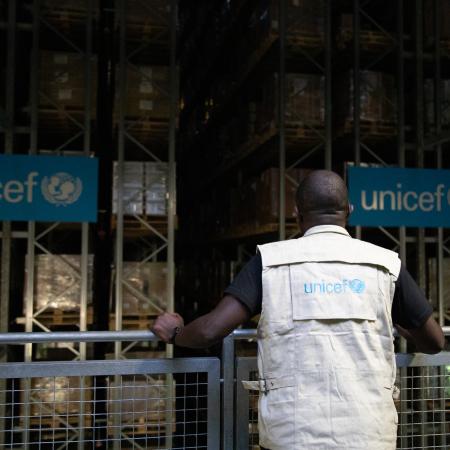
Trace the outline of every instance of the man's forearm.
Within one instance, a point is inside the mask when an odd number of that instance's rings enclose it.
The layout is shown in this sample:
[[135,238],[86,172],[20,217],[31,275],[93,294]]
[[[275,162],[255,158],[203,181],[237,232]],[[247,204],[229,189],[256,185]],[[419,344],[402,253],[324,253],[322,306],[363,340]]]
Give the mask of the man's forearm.
[[174,343],[178,346],[193,348],[207,348],[220,341],[224,336],[216,335],[210,331],[210,323],[207,314],[195,320],[187,325],[176,335]]

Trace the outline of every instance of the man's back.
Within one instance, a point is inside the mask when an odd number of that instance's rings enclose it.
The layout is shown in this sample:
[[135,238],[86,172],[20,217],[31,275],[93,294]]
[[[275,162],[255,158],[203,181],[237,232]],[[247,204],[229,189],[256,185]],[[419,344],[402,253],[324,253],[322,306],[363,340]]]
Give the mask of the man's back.
[[400,269],[400,261],[394,253],[361,241],[352,239],[341,226],[317,226],[308,230],[303,238],[261,246],[263,291],[262,312],[258,330],[259,372],[267,391],[260,399],[260,444],[273,450],[305,448],[348,449],[395,449],[395,431],[396,413],[392,397],[395,378],[395,369],[391,313],[394,284]]

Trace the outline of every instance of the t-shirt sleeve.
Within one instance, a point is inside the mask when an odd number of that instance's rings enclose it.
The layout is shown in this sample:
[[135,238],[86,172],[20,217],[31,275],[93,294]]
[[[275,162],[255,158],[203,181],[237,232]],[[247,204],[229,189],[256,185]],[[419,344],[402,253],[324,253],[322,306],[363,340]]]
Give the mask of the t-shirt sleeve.
[[261,255],[258,253],[247,263],[234,279],[230,285],[225,289],[224,294],[232,295],[248,308],[252,316],[260,313],[262,305],[262,262]]
[[396,282],[392,308],[392,319],[394,324],[397,324],[406,329],[410,329],[419,328],[431,315],[433,310],[424,293],[417,284],[406,269],[402,265],[398,278]]

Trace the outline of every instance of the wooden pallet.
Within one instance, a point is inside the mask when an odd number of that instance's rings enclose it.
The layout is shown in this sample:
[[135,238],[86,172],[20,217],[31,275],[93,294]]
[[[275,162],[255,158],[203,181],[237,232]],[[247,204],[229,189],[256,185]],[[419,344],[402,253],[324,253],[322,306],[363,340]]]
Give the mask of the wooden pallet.
[[[372,138],[382,139],[391,138],[397,135],[397,127],[394,123],[378,121],[360,120],[360,130],[362,136],[368,136]],[[352,119],[347,119],[342,127],[338,131],[337,135],[347,135],[353,133],[354,129],[354,123]]]
[[[361,51],[376,52],[384,50],[395,45],[395,40],[390,38],[385,34],[379,31],[367,30],[360,30],[359,39]],[[353,45],[353,38],[354,34],[352,28],[341,28],[337,38],[337,47],[342,50]]]
[[315,34],[310,34],[302,32],[288,31],[286,39],[287,43],[288,50],[295,53],[304,49],[320,49],[324,47],[325,38],[323,33]]
[[[147,435],[152,436],[163,436],[167,433],[171,431],[173,434],[176,430],[176,423],[169,424],[165,423],[163,419],[159,420],[148,420],[147,422],[145,418],[140,418],[137,423],[129,424],[124,424],[121,428],[121,433],[133,436],[143,436]],[[114,428],[108,427],[108,435],[114,434]]]
[[[158,315],[153,314],[149,315],[145,314],[139,315],[126,315],[122,316],[122,329],[127,330],[146,330],[150,329],[157,316]],[[116,314],[111,312],[109,324],[110,330],[115,330],[115,322]]]
[[[39,427],[43,433],[52,431],[52,429],[56,429],[60,432],[64,429],[69,429],[71,428],[66,426],[66,423],[75,428],[79,428],[80,424],[80,417],[75,414],[77,413],[71,413],[68,415],[61,413],[56,412],[55,415],[50,417],[49,413],[44,412],[44,417],[38,416],[29,418],[30,420],[29,422],[31,427]],[[92,423],[92,416],[90,412],[84,412],[83,416],[82,425],[84,427],[90,427]],[[24,419],[22,416],[22,422]]]
[[[155,234],[154,232],[133,216],[124,216],[124,225],[123,223],[125,237],[129,237],[150,236]],[[148,216],[142,215],[142,219],[149,223],[157,232],[164,235],[167,234],[167,228],[168,224],[166,216]],[[117,216],[113,215],[111,218],[111,226],[112,230],[117,230]],[[175,220],[175,227],[177,227],[177,220]]]
[[322,124],[322,126],[319,125],[315,128],[305,126],[300,123],[290,122],[285,123],[285,131],[286,141],[288,144],[309,143],[319,142],[324,139],[320,136],[325,136],[325,131]]
[[[63,325],[67,326],[74,325],[74,326],[79,325],[80,321],[80,313],[77,311],[66,311],[58,309],[50,309],[34,317],[34,319],[46,326],[59,326]],[[93,306],[88,306],[86,313],[86,320],[88,325],[93,324]],[[25,317],[16,317],[16,323],[21,324],[25,324]]]

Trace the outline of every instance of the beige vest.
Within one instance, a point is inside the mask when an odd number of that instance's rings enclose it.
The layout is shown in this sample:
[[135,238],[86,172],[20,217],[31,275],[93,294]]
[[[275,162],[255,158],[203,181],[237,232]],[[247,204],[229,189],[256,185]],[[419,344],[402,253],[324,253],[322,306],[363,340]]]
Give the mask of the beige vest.
[[343,228],[335,226],[319,226],[311,229],[300,239],[273,243],[258,247],[262,257],[263,298],[261,318],[258,327],[258,355],[259,383],[244,382],[247,388],[257,388],[261,391],[259,405],[259,423],[260,445],[272,450],[395,450],[397,415],[392,396],[396,372],[391,315],[394,284],[400,269],[400,261],[397,254],[377,246],[351,238]]

